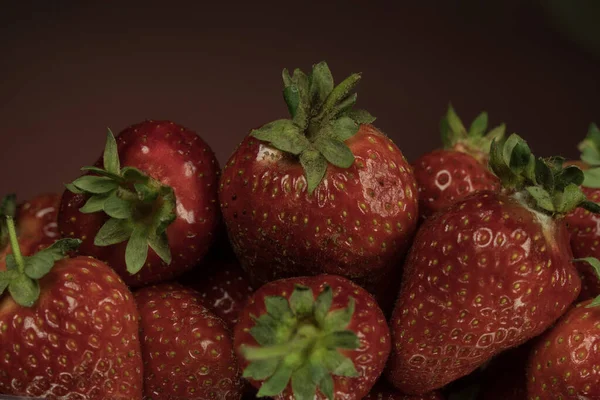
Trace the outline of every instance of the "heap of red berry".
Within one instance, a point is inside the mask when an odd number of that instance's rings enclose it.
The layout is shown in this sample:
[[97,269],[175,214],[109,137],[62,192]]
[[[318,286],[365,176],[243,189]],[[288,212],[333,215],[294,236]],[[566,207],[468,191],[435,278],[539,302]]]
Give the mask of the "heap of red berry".
[[195,400],[234,400],[260,398],[283,400],[491,400],[600,399],[600,203],[600,131],[593,123],[580,145],[581,161],[534,157],[526,141],[516,134],[505,136],[504,124],[489,130],[487,112],[477,115],[468,129],[450,106],[441,122],[443,149],[432,150],[409,164],[397,144],[374,126],[372,114],[354,108],[361,74],[353,74],[336,84],[326,62],[313,65],[310,73],[283,70],[283,96],[291,115],[249,131],[221,171],[210,146],[194,132],[171,121],[145,121],[126,128],[115,137],[109,130],[103,156],[58,194],[44,194],[19,204],[11,194],[0,203],[0,394],[50,399]]

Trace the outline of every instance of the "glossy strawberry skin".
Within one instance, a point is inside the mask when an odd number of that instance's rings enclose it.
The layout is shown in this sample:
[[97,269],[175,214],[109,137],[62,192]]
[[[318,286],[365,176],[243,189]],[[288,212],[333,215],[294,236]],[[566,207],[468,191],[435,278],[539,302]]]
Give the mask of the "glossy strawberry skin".
[[49,273],[40,280],[41,290],[40,298],[32,308],[19,307],[7,294],[0,299],[0,393],[19,395],[37,396],[53,399],[142,399],[142,363],[138,330],[138,314],[132,295],[117,274],[102,262],[89,257],[77,257],[58,261]]
[[426,393],[468,374],[495,355],[509,348],[517,346],[542,332],[561,316],[578,295],[580,290],[580,279],[573,265],[568,233],[564,224],[541,215],[536,215],[512,198],[491,192],[480,192],[469,197],[424,222],[417,235],[406,264],[404,280],[391,322],[394,345],[387,376],[396,387],[405,393]]
[[[213,241],[219,218],[217,199],[217,189],[219,166],[214,154],[207,144],[194,132],[169,121],[145,121],[125,129],[116,137],[121,165],[135,167],[158,181],[173,188],[177,199],[177,218],[167,229],[172,258],[170,266],[163,262],[153,250],[149,249],[147,260],[140,272],[132,275],[127,272],[125,264],[125,250],[127,242],[105,247],[94,246],[94,238],[108,217],[103,213],[84,214],[78,211],[85,204],[87,196],[75,194],[67,190],[63,194],[58,221],[58,225],[62,236],[79,238],[84,241],[79,248],[79,253],[93,256],[106,262],[114,268],[128,285],[135,287],[172,279],[193,267],[204,257]],[[103,162],[101,157],[96,165],[102,168]]]
[[551,329],[536,341],[528,365],[528,399],[550,400],[559,399],[600,399],[600,307],[586,308],[590,301],[586,301],[576,305]]
[[428,217],[475,192],[484,190],[495,191],[500,191],[500,180],[481,163],[469,154],[454,150],[436,150],[422,156],[412,164],[419,191],[419,209],[422,217]]
[[407,395],[402,393],[398,391],[393,388],[389,387],[389,385],[382,382],[379,382],[369,393],[363,400],[445,400],[442,394],[438,392],[432,392],[427,394],[421,395]]
[[249,136],[245,138],[226,165],[222,175],[219,194],[223,215],[233,247],[253,286],[257,287],[272,280],[296,276],[312,276],[325,273],[347,276],[372,292],[384,293],[395,280],[388,278],[392,269],[397,268],[412,239],[418,219],[418,210],[416,184],[410,167],[401,152],[392,141],[371,125],[361,125],[359,132],[345,142],[356,157],[351,168],[343,169],[329,165],[326,175],[312,195],[307,194],[304,171],[297,160]]
[[[355,300],[355,309],[353,317],[347,329],[355,332],[360,338],[360,347],[356,350],[342,350],[343,354],[351,359],[360,375],[356,378],[333,376],[335,399],[355,400],[362,399],[369,391],[378,379],[384,368],[390,349],[390,341],[389,330],[383,313],[372,296],[362,288],[345,278],[332,275],[320,275],[313,277],[303,277],[284,279],[268,283],[257,290],[248,301],[240,316],[239,321],[235,328],[234,339],[234,346],[237,352],[242,345],[257,346],[257,343],[248,330],[254,325],[253,316],[259,316],[266,313],[264,299],[269,296],[290,296],[296,285],[301,285],[311,288],[316,296],[324,289],[325,285],[329,285],[333,292],[333,298],[331,310],[345,308],[351,295]],[[284,391],[273,399],[279,400],[294,400],[290,384]],[[243,370],[249,363],[238,353],[238,359]],[[327,399],[318,390],[315,400],[322,400]],[[255,381],[250,381],[258,389],[262,383]]]
[[224,322],[202,305],[199,293],[177,284],[163,284],[140,289],[134,294],[140,313],[140,323],[145,385],[144,388],[146,399],[174,400],[179,399],[241,399],[243,387],[232,346],[231,334]]
[[[582,208],[577,208],[565,217],[571,236],[571,245],[575,258],[591,257],[600,258],[600,216],[593,214]],[[582,278],[582,288],[580,300],[584,300],[594,298],[600,295],[600,281],[591,267],[586,263],[576,263]],[[581,188],[589,200],[596,202],[600,202],[600,189],[594,189],[583,187]]]
[[[18,205],[15,217],[20,248],[23,255],[28,256],[50,245],[60,237],[57,228],[57,216],[60,203],[60,195],[49,193],[39,195],[30,200]],[[0,251],[0,270],[5,270],[5,256],[11,252],[11,248],[7,245],[4,249]]]

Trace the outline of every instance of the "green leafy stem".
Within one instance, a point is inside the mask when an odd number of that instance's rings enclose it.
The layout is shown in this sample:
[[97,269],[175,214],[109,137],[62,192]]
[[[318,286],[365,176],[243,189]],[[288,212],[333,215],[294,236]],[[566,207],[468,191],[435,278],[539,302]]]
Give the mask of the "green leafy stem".
[[299,69],[295,70],[291,76],[285,68],[283,72],[284,89],[283,94],[292,118],[273,121],[251,132],[252,136],[271,145],[277,149],[298,157],[305,172],[308,193],[312,194],[325,176],[328,164],[343,168],[349,168],[354,162],[354,155],[345,142],[358,132],[360,124],[370,124],[376,119],[365,110],[352,110],[357,100],[357,93],[351,93],[361,78],[361,74],[353,74],[336,86],[329,68],[324,61],[312,66],[312,71],[308,76]]
[[88,194],[86,204],[78,210],[83,213],[93,213],[102,212],[110,217],[99,230],[94,239],[94,246],[108,246],[127,241],[125,261],[129,274],[136,274],[146,262],[149,246],[165,263],[170,264],[172,259],[166,231],[167,227],[176,219],[176,201],[173,189],[169,186],[161,184],[136,168],[130,167],[121,168],[116,141],[109,129],[103,158],[104,168],[92,167],[83,167],[82,170],[94,174],[82,176],[66,186],[73,193]]
[[589,168],[584,171],[585,178],[583,184],[583,186],[591,188],[600,188],[600,130],[595,123],[590,124],[586,138],[580,143],[578,147],[581,152],[581,159]]
[[482,111],[472,122],[468,130],[467,129],[450,103],[446,114],[440,122],[440,131],[443,144],[446,149],[457,149],[470,154],[481,162],[486,161],[492,141],[496,140],[500,140],[504,138],[506,127],[502,124],[492,129],[488,133],[488,114]]
[[6,270],[0,272],[0,296],[7,290],[16,303],[25,307],[30,307],[34,305],[40,294],[39,280],[49,272],[57,261],[65,257],[68,252],[76,249],[82,241],[78,239],[60,239],[50,246],[30,256],[23,256],[19,244],[14,220],[15,196],[10,194],[2,202],[0,209],[0,216],[5,222],[6,227],[12,253],[7,255],[5,259],[6,265]]
[[278,296],[270,296],[265,298],[266,313],[255,319],[256,323],[249,332],[260,346],[241,346],[241,352],[250,363],[243,373],[244,377],[263,382],[258,392],[258,397],[275,396],[283,392],[290,382],[296,400],[313,400],[318,388],[329,400],[333,399],[334,387],[332,375],[356,377],[358,373],[351,359],[341,354],[340,349],[357,349],[360,344],[357,334],[347,328],[353,316],[355,304],[354,299],[350,297],[347,307],[330,311],[333,295],[331,288],[327,285],[315,300],[313,292],[309,287],[297,285],[289,299]]
[[500,179],[505,189],[513,191],[525,196],[534,208],[549,215],[563,215],[578,207],[584,208],[595,213],[600,213],[600,205],[587,199],[580,186],[584,180],[583,170],[575,166],[564,166],[565,159],[561,157],[537,158],[533,155],[527,143],[519,135],[513,134],[506,139],[492,142],[490,152],[490,168]]

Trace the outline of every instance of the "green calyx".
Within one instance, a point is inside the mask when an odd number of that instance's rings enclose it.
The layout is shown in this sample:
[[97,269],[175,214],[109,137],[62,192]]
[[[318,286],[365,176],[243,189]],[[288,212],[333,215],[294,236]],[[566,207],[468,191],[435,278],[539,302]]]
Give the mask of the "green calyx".
[[589,128],[586,138],[577,146],[581,152],[581,160],[590,168],[584,171],[584,178],[583,186],[591,188],[600,188],[600,130],[596,124],[592,123]]
[[[597,258],[591,257],[587,257],[585,258],[581,258],[572,260],[575,262],[583,262],[588,263],[593,270],[597,278],[600,282],[600,262]],[[600,296],[598,296],[589,303],[585,308],[600,307]]]
[[[10,193],[0,200],[0,216],[9,216],[13,218],[15,217],[17,207],[16,202],[16,195]],[[0,218],[0,249],[4,249],[9,243],[9,232],[7,224],[5,218]]]
[[103,212],[110,217],[100,229],[94,239],[94,246],[108,246],[127,241],[125,259],[128,272],[134,274],[140,271],[146,261],[149,247],[168,265],[171,261],[171,256],[166,229],[176,218],[176,201],[173,189],[151,178],[136,168],[130,167],[121,168],[115,138],[109,129],[103,159],[104,169],[95,167],[83,167],[82,170],[90,172],[95,175],[85,175],[66,185],[71,192],[87,194],[89,197],[86,203],[79,211],[83,213]]
[[493,140],[501,140],[505,134],[505,125],[501,124],[487,132],[488,126],[488,114],[485,112],[480,113],[473,121],[467,130],[459,117],[450,104],[446,114],[442,119],[440,123],[440,129],[442,141],[445,149],[452,149],[466,153],[472,156],[482,163],[486,163],[490,149],[491,144]]
[[357,99],[357,94],[351,92],[360,80],[360,74],[353,74],[336,86],[329,68],[324,61],[312,66],[312,71],[308,76],[298,68],[290,75],[287,69],[283,71],[284,90],[283,94],[292,118],[273,121],[251,132],[252,136],[298,158],[305,172],[308,193],[312,194],[325,176],[328,164],[347,169],[354,163],[354,156],[345,141],[357,133],[360,125],[374,122],[375,118],[366,111],[353,109]]
[[587,200],[580,187],[584,179],[583,171],[575,166],[564,167],[564,157],[537,158],[532,154],[528,145],[520,136],[513,134],[506,139],[498,141],[494,140],[491,145],[489,167],[500,179],[505,189],[514,192],[528,203],[532,208],[552,216],[565,214],[578,207],[582,207],[594,213],[600,213],[600,205]]
[[267,313],[255,319],[256,325],[249,331],[261,347],[242,346],[241,351],[243,355],[250,363],[243,373],[244,377],[264,382],[258,392],[258,397],[272,397],[281,393],[291,381],[291,387],[296,400],[313,400],[317,389],[330,400],[332,400],[334,391],[332,375],[351,377],[357,377],[358,373],[351,359],[343,355],[338,349],[356,349],[360,346],[358,336],[352,331],[346,329],[352,318],[354,311],[354,299],[350,298],[346,308],[331,310],[333,295],[331,288],[327,285],[315,300],[312,289],[298,285],[288,300],[280,296],[265,297]]
[[12,252],[5,257],[6,270],[0,272],[0,296],[7,290],[16,303],[25,307],[30,307],[34,305],[40,294],[39,280],[48,273],[57,261],[65,257],[68,252],[77,248],[82,241],[78,239],[63,239],[56,241],[53,245],[30,256],[23,256],[20,249],[14,221],[14,214],[16,207],[14,194],[3,198],[0,208],[0,218],[5,221],[5,225]]

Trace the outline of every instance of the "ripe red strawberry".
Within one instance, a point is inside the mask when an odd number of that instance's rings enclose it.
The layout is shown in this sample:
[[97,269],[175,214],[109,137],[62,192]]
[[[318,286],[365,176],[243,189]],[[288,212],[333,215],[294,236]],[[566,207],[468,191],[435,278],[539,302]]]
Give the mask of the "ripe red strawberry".
[[267,396],[280,400],[362,399],[369,392],[382,372],[390,350],[389,331],[383,313],[371,295],[352,282],[342,277],[330,275],[321,275],[313,277],[302,277],[279,280],[264,285],[255,292],[247,303],[235,328],[234,343],[245,376],[255,387],[259,388],[258,397]]
[[393,285],[397,282],[389,277],[391,270],[397,269],[415,231],[418,217],[416,184],[411,169],[401,152],[392,141],[370,123],[375,119],[365,111],[351,109],[356,100],[356,94],[349,94],[361,76],[355,73],[335,87],[328,66],[323,62],[314,66],[309,77],[297,69],[292,76],[284,69],[284,95],[293,119],[281,119],[254,130],[243,140],[226,165],[220,183],[220,199],[223,215],[234,250],[255,287],[275,279],[304,275],[309,276],[325,273],[347,276],[373,292],[384,293],[387,285]]
[[243,388],[232,345],[231,334],[224,322],[202,305],[199,293],[177,284],[162,284],[140,289],[134,294],[140,313],[142,351],[144,363],[144,390],[146,399],[174,400],[183,399],[220,399],[225,400],[241,398]]
[[203,304],[219,317],[233,330],[234,327],[238,320],[238,316],[253,291],[249,283],[246,275],[236,260],[224,260],[214,259],[209,263],[213,265],[207,268],[215,272],[207,276],[206,273],[201,273],[205,268],[203,264],[202,269],[198,269],[199,272],[186,275],[179,282],[198,291],[201,297]]
[[451,105],[441,123],[441,132],[444,148],[423,155],[412,164],[419,191],[419,209],[422,217],[427,217],[466,197],[473,192],[485,190],[498,191],[500,187],[500,181],[487,167],[489,156],[489,148],[492,140],[502,138],[505,131],[504,125],[500,125],[486,134],[488,123],[487,113],[483,112],[475,119],[467,131]]
[[95,167],[84,167],[87,174],[75,180],[63,195],[58,222],[62,236],[82,238],[83,242],[79,249],[80,253],[93,256],[110,264],[129,286],[138,286],[171,279],[192,268],[204,257],[212,243],[219,219],[217,199],[218,164],[213,153],[206,143],[192,131],[168,121],[146,121],[126,129],[115,139],[109,130],[104,157],[98,161]]
[[[30,255],[52,244],[55,240],[59,239],[56,220],[60,201],[60,196],[56,194],[43,194],[37,196],[30,200],[18,205],[15,214],[15,220],[18,239],[22,254],[26,256]],[[4,270],[6,266],[4,260],[6,255],[11,252],[11,248],[8,244],[8,238],[5,226],[0,221],[0,270]]]
[[[571,244],[575,258],[591,257],[600,258],[600,217],[582,208],[578,208],[567,215],[566,219],[571,235]],[[580,165],[584,171],[585,179],[582,185],[582,190],[590,201],[600,202],[600,129],[592,123],[585,140],[580,143],[579,147],[582,152]],[[600,280],[587,263],[577,263],[582,279],[582,288],[580,300],[590,299],[600,295]]]
[[600,399],[600,306],[600,302],[596,300],[596,306],[591,306],[591,299],[578,304],[567,313],[556,325],[537,340],[528,364],[528,399],[542,400],[567,399],[587,400]]
[[579,187],[583,179],[583,172],[575,166],[562,168],[562,159],[535,159],[524,141],[515,134],[503,142],[492,144],[490,165],[511,194],[501,194],[487,191],[474,194],[425,221],[418,232],[404,269],[404,279],[391,323],[394,345],[387,375],[389,380],[401,391],[415,394],[429,392],[470,373],[500,352],[519,345],[540,334],[554,323],[577,297],[580,290],[580,279],[573,264],[568,232],[560,217],[580,205],[596,212],[600,211],[598,204],[587,202]]
[[432,392],[427,394],[421,395],[409,395],[403,394],[382,381],[379,381],[375,386],[363,400],[445,400],[441,393],[437,392]]
[[103,263],[90,257],[63,258],[64,254],[80,243],[74,239],[63,239],[30,257],[24,257],[19,250],[13,219],[7,216],[9,232],[13,253],[7,256],[7,270],[0,272],[0,393],[41,397],[49,399],[128,399],[142,399],[142,364],[138,331],[138,315],[132,295],[117,274]]

